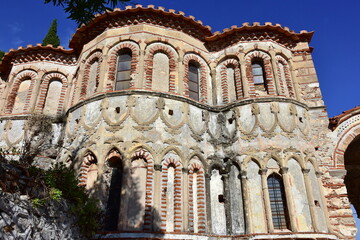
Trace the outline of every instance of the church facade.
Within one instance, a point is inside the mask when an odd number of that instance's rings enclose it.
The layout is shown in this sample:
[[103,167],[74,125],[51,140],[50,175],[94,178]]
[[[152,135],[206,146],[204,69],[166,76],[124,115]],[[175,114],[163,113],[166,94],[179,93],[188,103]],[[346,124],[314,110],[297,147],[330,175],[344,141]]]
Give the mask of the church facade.
[[[348,146],[358,144],[359,124],[355,109],[350,117],[340,116],[334,120],[332,129],[328,129],[329,122],[311,55],[312,49],[309,45],[313,32],[302,31],[297,33],[277,24],[244,23],[241,27],[234,26],[221,32],[212,33],[210,27],[180,11],[138,5],[96,16],[92,22],[77,29],[70,42],[70,50],[38,45],[8,51],[1,63],[0,139],[2,149],[20,145],[25,133],[24,126],[29,115],[40,114],[53,116],[53,144],[59,146],[59,155],[39,158],[40,166],[62,161],[79,172],[79,184],[99,197],[105,213],[103,230],[96,237],[112,239],[354,239],[356,231],[345,184],[349,187],[357,184],[357,163],[343,155]],[[359,212],[359,191],[349,194],[350,199]],[[354,174],[345,180],[347,165]]]

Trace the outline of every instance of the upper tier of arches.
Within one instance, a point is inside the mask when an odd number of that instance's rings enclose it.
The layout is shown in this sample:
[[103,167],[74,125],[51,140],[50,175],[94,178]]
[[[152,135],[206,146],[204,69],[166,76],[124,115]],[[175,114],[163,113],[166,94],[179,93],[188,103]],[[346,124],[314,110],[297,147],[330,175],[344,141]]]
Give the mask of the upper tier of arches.
[[[53,115],[62,113],[72,106],[97,95],[115,91],[126,91],[138,89],[176,95],[191,99],[200,103],[215,106],[220,106],[250,98],[273,97],[288,98],[301,101],[301,90],[296,75],[293,58],[299,50],[310,51],[308,44],[313,33],[302,32],[298,34],[276,25],[268,24],[261,26],[257,23],[252,26],[247,25],[220,33],[211,34],[209,27],[204,27],[200,22],[173,11],[167,12],[160,8],[138,6],[122,11],[118,10],[96,17],[92,23],[77,30],[70,44],[72,50],[38,45],[11,51],[5,55],[0,67],[6,86],[3,96],[4,102],[1,107],[4,114],[18,114],[36,112],[49,113]],[[192,30],[182,28],[180,22],[178,27],[165,25],[160,22],[142,21],[154,15],[186,22]],[[119,16],[139,19],[122,24],[117,22]],[[60,103],[51,110],[46,102],[51,100]],[[93,37],[89,32],[91,28],[95,29]],[[115,25],[105,28],[112,21]],[[274,39],[269,35],[282,36]],[[193,35],[195,30],[201,37]],[[260,37],[266,33],[270,37]],[[131,26],[137,24],[137,29]]]

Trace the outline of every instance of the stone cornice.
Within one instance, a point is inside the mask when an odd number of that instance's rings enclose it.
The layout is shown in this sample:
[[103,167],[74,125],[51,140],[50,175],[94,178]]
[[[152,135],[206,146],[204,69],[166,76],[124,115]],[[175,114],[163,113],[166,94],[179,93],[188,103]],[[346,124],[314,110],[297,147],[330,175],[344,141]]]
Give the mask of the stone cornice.
[[177,95],[145,90],[135,89],[131,90],[127,90],[110,92],[99,93],[95,96],[91,98],[85,100],[69,108],[67,112],[72,112],[77,109],[89,103],[109,97],[129,95],[145,95],[149,96],[160,97],[185,102],[192,105],[208,111],[217,112],[224,112],[236,107],[250,104],[254,103],[279,102],[285,102],[292,103],[296,105],[304,108],[307,110],[309,109],[307,105],[296,100],[282,97],[269,97],[253,98],[245,99],[230,103],[226,105],[222,106],[213,106],[195,101],[189,98]]

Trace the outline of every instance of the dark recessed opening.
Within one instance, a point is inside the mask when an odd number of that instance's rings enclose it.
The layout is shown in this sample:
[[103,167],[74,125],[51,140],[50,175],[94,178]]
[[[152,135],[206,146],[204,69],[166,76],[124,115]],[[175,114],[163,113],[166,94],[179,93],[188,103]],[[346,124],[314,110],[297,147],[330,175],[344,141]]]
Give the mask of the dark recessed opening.
[[318,151],[319,149],[318,145],[317,147],[316,145],[315,150]]
[[79,119],[75,119],[75,122],[78,124],[79,123]]
[[225,201],[224,195],[223,194],[219,194],[221,195],[218,195],[218,200],[220,203],[224,203]]
[[231,119],[228,119],[229,124],[232,124],[234,119],[233,118],[229,118]]
[[302,117],[299,117],[299,121],[302,123],[303,122]]
[[120,107],[116,107],[115,109],[116,113],[120,113]]
[[168,113],[169,115],[173,115],[173,110],[171,109],[169,109]]
[[318,207],[320,207],[320,205],[319,201],[315,200],[314,201],[314,205]]

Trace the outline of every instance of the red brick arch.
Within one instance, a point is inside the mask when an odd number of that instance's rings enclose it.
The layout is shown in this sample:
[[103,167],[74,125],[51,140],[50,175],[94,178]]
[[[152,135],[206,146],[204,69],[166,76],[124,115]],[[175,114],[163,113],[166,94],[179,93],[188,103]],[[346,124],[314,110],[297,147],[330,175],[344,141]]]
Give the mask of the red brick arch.
[[231,67],[234,68],[235,72],[235,82],[236,98],[237,100],[242,98],[243,96],[243,92],[241,80],[241,74],[239,62],[235,59],[227,59],[220,64],[221,66],[220,72],[221,78],[221,86],[223,97],[222,95],[224,103],[228,103],[229,101],[229,89],[227,75],[227,68]]
[[185,73],[184,76],[184,92],[183,94],[187,97],[189,97],[189,89],[188,82],[189,84],[188,73],[188,66],[190,61],[193,61],[199,64],[200,68],[200,77],[199,88],[200,97],[199,95],[200,102],[205,103],[206,103],[208,98],[207,87],[207,75],[208,69],[205,61],[200,57],[192,53],[185,55],[184,60]]
[[153,201],[154,183],[154,160],[152,156],[147,150],[143,148],[139,148],[132,154],[131,161],[137,160],[138,159],[142,159],[147,163],[146,184],[146,194],[144,206],[145,206],[144,226],[144,230],[148,231],[152,230],[153,219],[153,215],[152,211],[154,203]]
[[334,161],[334,167],[344,167],[344,155],[346,150],[349,145],[355,138],[356,137],[360,135],[360,122],[354,125],[353,125],[344,132],[337,143],[337,144],[335,148],[333,157]]
[[67,92],[68,83],[67,79],[62,73],[54,72],[55,73],[50,73],[45,76],[42,82],[40,87],[38,100],[36,108],[36,112],[42,112],[45,105],[46,98],[48,93],[49,86],[51,81],[57,79],[55,80],[59,80],[62,84],[61,93],[60,92],[60,97],[57,108],[57,114],[58,114],[62,112],[65,100],[66,90]]
[[[117,60],[119,51],[123,49],[130,49],[132,53],[131,72],[132,74],[136,72],[138,67],[139,61],[139,48],[135,43],[131,42],[122,42],[110,49],[108,64],[109,68],[108,71],[108,76],[107,80],[106,89],[108,91],[114,91],[115,87],[115,83],[117,64]],[[132,79],[130,83],[130,87],[134,87],[134,79]]]
[[[189,183],[188,187],[189,195],[189,217],[190,231],[194,232],[194,202],[197,201],[197,205],[198,213],[197,211],[198,219],[198,233],[206,233],[206,207],[205,200],[206,202],[205,189],[205,174],[203,166],[199,160],[192,162],[189,167]],[[193,194],[194,196],[193,189],[194,175],[195,171],[197,174],[197,199],[194,199]],[[197,159],[196,157],[192,159]]]
[[171,165],[175,167],[174,176],[174,209],[175,207],[174,214],[174,232],[181,232],[182,230],[183,217],[182,216],[182,165],[180,161],[176,159],[170,157],[163,160],[162,165],[162,171],[161,194],[161,230],[166,232],[166,221],[167,211],[166,207],[167,205],[166,201],[166,197],[168,177],[168,169]]
[[97,160],[95,156],[92,152],[87,152],[83,158],[83,161],[81,167],[80,166],[79,184],[77,185],[82,186],[84,186],[85,188],[86,185],[88,174],[89,169],[92,164],[97,164]]
[[3,111],[7,114],[11,114],[12,113],[15,102],[16,97],[21,83],[25,80],[31,80],[30,86],[27,95],[26,100],[23,111],[25,111],[29,110],[29,107],[32,94],[38,73],[32,70],[25,70],[21,72],[15,77],[14,82],[10,91],[7,97],[7,102],[5,106],[5,111]]
[[251,97],[255,97],[256,95],[255,90],[255,86],[253,81],[252,66],[252,62],[254,59],[258,59],[262,61],[263,61],[264,69],[266,75],[266,79],[265,79],[267,86],[268,95],[275,95],[275,89],[272,70],[271,59],[269,55],[262,51],[257,50],[250,52],[245,56],[246,72],[246,76],[248,81],[249,89],[249,96]]
[[169,59],[169,92],[174,93],[175,93],[175,83],[176,61],[176,54],[175,56],[176,51],[169,46],[164,44],[158,43],[154,43],[150,45],[150,48],[146,57],[145,64],[145,88],[150,89],[152,89],[152,81],[153,65],[154,55],[157,53],[164,53]]
[[86,60],[84,72],[80,90],[80,101],[84,100],[87,96],[87,90],[90,79],[90,73],[91,65],[98,61],[98,65],[96,73],[96,84],[97,88],[99,84],[100,72],[101,65],[102,59],[102,52],[98,51],[96,51]]
[[285,77],[285,81],[284,83],[282,79],[280,79],[281,74],[279,66],[277,66],[277,68],[279,79],[281,94],[281,95],[285,96],[285,95],[284,88],[286,87],[288,90],[289,96],[286,96],[287,97],[295,98],[294,88],[293,83],[291,77],[289,65],[287,60],[281,56],[277,54],[276,59],[278,63],[282,63],[284,67]]

